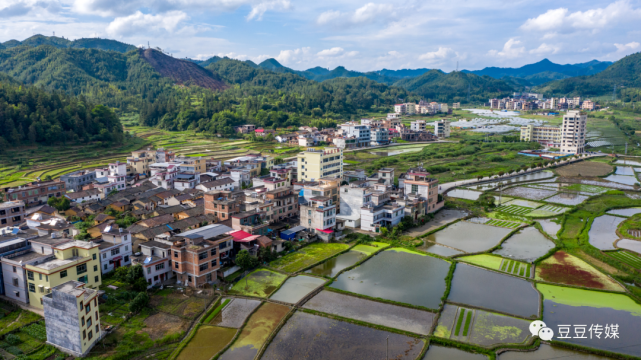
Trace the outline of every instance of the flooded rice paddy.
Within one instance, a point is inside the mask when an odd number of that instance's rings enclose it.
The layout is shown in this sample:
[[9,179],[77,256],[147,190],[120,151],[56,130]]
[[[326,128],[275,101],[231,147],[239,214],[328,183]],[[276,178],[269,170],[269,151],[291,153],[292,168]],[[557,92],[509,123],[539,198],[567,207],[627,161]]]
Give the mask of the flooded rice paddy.
[[635,176],[635,172],[633,168],[631,167],[621,166],[617,166],[615,173],[615,175],[622,175],[631,176]]
[[624,165],[637,166],[641,166],[641,162],[630,160],[618,160],[613,163],[616,165]]
[[532,188],[523,186],[513,187],[502,192],[507,195],[519,197],[532,200],[541,200],[556,194],[556,190],[549,190]]
[[556,195],[545,199],[546,202],[554,203],[558,204],[569,205],[571,206],[580,204],[589,198],[589,196],[579,194],[571,192],[565,193],[559,193]]
[[407,235],[412,236],[418,236],[438,228],[462,218],[466,217],[469,213],[463,210],[453,209],[442,209],[435,214],[434,218],[423,225],[412,229],[407,232]]
[[209,360],[229,344],[236,334],[237,329],[205,325],[200,327],[184,349],[180,353],[177,358],[177,360]]
[[570,210],[570,208],[557,205],[545,205],[530,212],[525,214],[525,216],[534,217],[548,217],[558,215]]
[[314,274],[318,276],[323,276],[332,278],[336,276],[340,271],[353,265],[367,257],[365,253],[357,251],[351,250],[347,252],[342,254],[341,254],[322,263],[306,271],[306,273]]
[[289,307],[272,303],[264,303],[249,319],[247,323],[234,343],[220,358],[220,360],[253,360],[261,347],[280,322],[290,310]]
[[451,263],[434,257],[395,249],[390,249],[379,253],[355,268],[341,274],[330,286],[337,289],[365,295],[376,298],[380,298],[434,309],[439,307],[445,288],[445,280]]
[[582,180],[584,179],[578,181],[582,184],[600,186],[617,189],[622,190],[634,190],[634,187],[629,185],[621,184],[614,182],[607,181],[585,180]]
[[384,359],[387,350],[390,359],[416,359],[424,346],[424,341],[420,339],[327,318],[298,311],[287,321],[267,348],[262,359],[269,360],[301,359],[314,360],[326,359],[341,360],[359,360]]
[[490,312],[477,309],[471,309],[450,304],[446,304],[439,319],[437,327],[435,331],[435,336],[449,339],[457,341],[470,343],[486,347],[502,344],[511,343],[524,343],[530,336],[529,327],[530,321]]
[[[495,246],[507,235],[512,231],[512,229],[481,224],[465,221],[460,221],[426,237],[425,240],[440,244],[469,253],[474,252],[478,252],[490,249]],[[419,249],[423,249],[424,245]]]
[[562,284],[587,287],[604,290],[617,291],[625,291],[623,287],[615,281],[606,275],[602,273],[584,261],[563,251],[557,251],[555,254],[541,262],[536,268],[536,280],[544,281]]
[[544,220],[539,220],[537,221],[541,226],[544,232],[556,240],[558,231],[561,229],[561,224],[559,224],[555,222],[551,219],[542,219]]
[[641,254],[641,242],[636,240],[622,239],[616,243],[617,248],[626,249]]
[[477,200],[482,193],[482,192],[471,190],[457,188],[447,193],[447,196],[451,197],[464,199],[471,200]]
[[603,178],[606,180],[617,183],[628,185],[633,185],[639,182],[637,178],[634,176],[614,175],[610,175],[610,176]]
[[614,250],[615,248],[613,244],[619,237],[616,233],[617,228],[620,223],[626,220],[625,218],[608,215],[604,215],[595,218],[588,233],[590,244],[601,250]]
[[624,216],[629,217],[630,217],[636,214],[641,213],[641,208],[626,208],[624,209],[618,209],[610,210],[606,212],[607,214]]
[[358,320],[369,323],[398,329],[422,335],[428,335],[436,315],[435,313],[373,301],[330,291],[324,290],[305,303],[304,308],[352,319]]
[[[518,233],[513,235],[500,245],[502,248],[494,251],[493,253],[502,256],[523,261],[530,263],[546,254],[551,249],[556,245],[533,227],[528,227],[519,231]],[[560,229],[560,224],[557,230]]]
[[539,310],[539,296],[537,291],[532,287],[531,283],[526,280],[459,263],[456,267],[448,300],[456,303],[469,305],[526,318],[533,318],[538,316]]
[[[641,306],[625,295],[542,284],[536,284],[544,298],[543,322],[555,332],[555,341],[561,341],[604,350],[641,357],[641,346],[638,335],[641,331]],[[618,325],[618,339],[605,338],[605,325]],[[589,331],[591,325],[600,325],[602,331],[599,339]],[[585,325],[585,338],[577,338],[577,325]],[[566,332],[568,339],[560,339],[562,332]],[[559,325],[572,325],[568,327],[563,327]]]
[[514,351],[510,351],[502,353],[496,358],[500,360],[547,360],[552,359],[575,360],[605,360],[610,358],[602,356],[590,354],[583,352],[556,347],[546,344],[540,344],[540,346],[537,350],[524,352]]
[[521,207],[525,207],[533,209],[537,208],[543,205],[543,203],[526,200],[520,199],[515,199],[503,204],[506,205],[515,205]]
[[[249,299],[233,298],[210,323],[212,325],[222,326],[225,327],[240,328],[249,314],[261,304],[261,301]],[[226,299],[221,300],[225,301]]]
[[419,249],[426,252],[441,256],[448,257],[455,255],[463,254],[464,252],[430,242],[425,242]]
[[287,276],[276,272],[264,269],[259,269],[249,274],[234,285],[229,293],[261,297],[266,297],[276,290],[287,277]]
[[422,360],[439,360],[443,359],[460,360],[480,360],[487,359],[487,356],[481,354],[477,354],[468,352],[454,348],[439,346],[435,345],[431,345]]
[[324,279],[317,278],[312,276],[298,275],[298,276],[289,278],[285,282],[270,298],[270,299],[287,303],[294,304],[298,303],[303,298],[317,288],[325,283]]

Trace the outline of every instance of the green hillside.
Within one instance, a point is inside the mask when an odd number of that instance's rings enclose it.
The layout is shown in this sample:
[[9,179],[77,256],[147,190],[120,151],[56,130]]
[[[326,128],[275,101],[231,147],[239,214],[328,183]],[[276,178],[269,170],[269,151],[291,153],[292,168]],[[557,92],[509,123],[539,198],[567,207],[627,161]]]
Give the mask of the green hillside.
[[22,41],[12,40],[0,44],[0,49],[17,47],[18,46],[24,46],[35,47],[43,45],[49,45],[58,48],[72,48],[95,49],[109,51],[125,52],[136,49],[135,46],[123,43],[115,40],[96,38],[86,38],[78,39],[73,41],[60,37],[39,35],[39,34],[30,37]]
[[601,72],[593,75],[570,78],[556,81],[548,83],[536,89],[537,92],[541,92],[549,96],[598,96],[611,94],[615,85],[618,87],[635,88],[641,88],[641,52],[624,57]]
[[467,102],[468,86],[469,88],[471,102],[486,102],[489,98],[506,96],[514,90],[514,86],[507,82],[499,79],[495,79],[488,76],[479,76],[474,74],[459,72],[444,73],[439,70],[430,70],[422,75],[414,78],[408,78],[397,81],[394,85],[405,89],[430,101],[447,102]]

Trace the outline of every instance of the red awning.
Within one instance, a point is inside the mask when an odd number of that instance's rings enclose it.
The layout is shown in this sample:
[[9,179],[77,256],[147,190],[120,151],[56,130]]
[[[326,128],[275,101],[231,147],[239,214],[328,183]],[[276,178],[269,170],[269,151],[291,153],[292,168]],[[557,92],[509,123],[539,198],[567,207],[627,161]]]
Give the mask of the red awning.
[[325,230],[317,228],[316,230],[321,232],[329,234],[334,232],[332,231],[334,230],[328,229]]
[[229,235],[232,236],[235,242],[248,242],[252,240],[246,240],[247,238],[253,236],[245,231],[239,230],[238,231],[230,232]]

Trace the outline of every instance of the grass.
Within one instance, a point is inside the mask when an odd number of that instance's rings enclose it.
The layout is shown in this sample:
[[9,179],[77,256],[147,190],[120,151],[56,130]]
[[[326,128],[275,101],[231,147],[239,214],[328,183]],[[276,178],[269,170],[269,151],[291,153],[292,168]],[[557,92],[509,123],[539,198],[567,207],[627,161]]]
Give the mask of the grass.
[[289,273],[293,273],[304,269],[312,265],[348,249],[349,245],[345,244],[329,243],[313,243],[293,253],[287,255],[270,263],[270,267]]
[[231,300],[229,299],[225,299],[222,304],[215,308],[215,310],[211,312],[203,322],[206,323],[208,323],[212,321],[216,316]]
[[498,208],[498,211],[516,215],[523,215],[531,211],[532,209],[526,207],[515,205],[505,205]]
[[454,335],[457,336],[459,336],[460,330],[463,323],[465,313],[465,309],[461,309],[460,312],[459,317],[457,321],[456,327]]
[[637,303],[628,296],[623,294],[616,294],[608,292],[596,291],[539,283],[536,283],[536,287],[545,298],[561,304],[572,306],[586,306],[598,308],[611,308],[617,310],[627,311],[636,316],[641,316],[641,305]]
[[522,224],[510,221],[493,219],[489,221],[484,224],[500,227],[515,229]]
[[259,269],[247,275],[244,279],[242,279],[235,284],[230,291],[230,293],[266,298],[270,295],[286,280],[287,276],[283,274],[265,269]]
[[566,207],[555,205],[549,204],[544,206],[525,214],[525,216],[534,217],[546,217],[555,216],[563,213],[571,209]]
[[350,250],[355,251],[357,251],[365,254],[369,256],[378,251],[382,249],[386,248],[390,246],[390,244],[378,242],[368,242],[370,243],[355,246]]
[[641,230],[641,214],[636,214],[626,220],[619,225],[618,231],[623,237],[635,239],[641,239],[641,237],[637,236],[633,236],[633,235],[629,233],[629,230]]
[[504,268],[506,264],[500,256],[493,255],[487,254],[481,254],[479,255],[466,256],[457,258],[459,260],[473,264],[492,269],[496,269],[496,270]]
[[43,318],[36,314],[29,311],[20,309],[17,309],[0,319],[0,337],[14,330],[22,327],[30,323],[41,320]]
[[637,269],[641,269],[641,259],[640,257],[629,252],[623,251],[618,251],[614,252],[607,252],[606,254],[624,263]]
[[472,317],[472,310],[468,311],[464,326],[463,335],[465,338],[468,334],[469,327]]

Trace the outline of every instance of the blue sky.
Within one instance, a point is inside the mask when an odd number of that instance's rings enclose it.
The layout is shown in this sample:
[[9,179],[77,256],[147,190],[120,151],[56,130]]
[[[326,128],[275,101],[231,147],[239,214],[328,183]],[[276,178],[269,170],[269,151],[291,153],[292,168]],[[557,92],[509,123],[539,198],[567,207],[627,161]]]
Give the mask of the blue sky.
[[641,50],[641,1],[542,1],[519,0],[511,2],[492,0],[369,1],[223,0],[0,0],[0,43],[12,39],[22,40],[36,33],[61,36],[72,39],[87,37],[111,38],[135,45],[146,45],[147,41],[176,57],[205,58],[216,55],[258,62],[273,57],[286,66],[301,70],[316,66],[331,68],[342,65],[349,69],[364,71],[407,68],[438,68],[448,71],[455,69],[458,60],[460,69],[478,69],[488,66],[521,66],[547,58],[558,63],[575,63],[593,60],[617,60],[624,56]]

